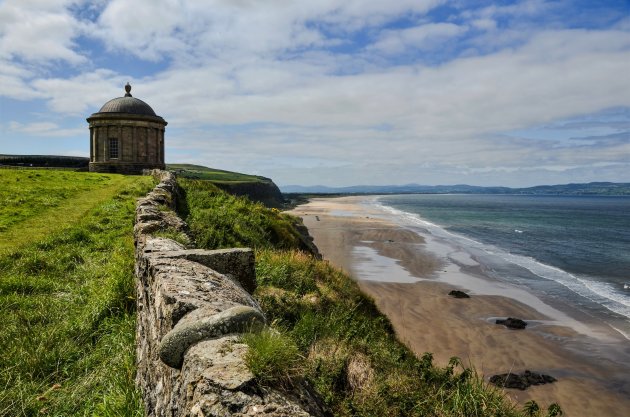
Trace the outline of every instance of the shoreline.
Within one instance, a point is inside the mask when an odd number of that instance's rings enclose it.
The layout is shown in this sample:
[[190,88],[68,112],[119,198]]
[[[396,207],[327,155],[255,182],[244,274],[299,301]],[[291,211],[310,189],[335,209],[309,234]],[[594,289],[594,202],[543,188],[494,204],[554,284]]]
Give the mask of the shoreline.
[[[466,253],[456,253],[448,260],[435,237],[401,226],[373,207],[361,205],[369,197],[343,197],[313,200],[291,211],[302,218],[324,258],[352,275],[363,291],[374,299],[379,309],[390,319],[400,340],[408,345],[417,355],[432,351],[437,365],[444,366],[452,356],[459,356],[466,365],[471,364],[487,379],[494,374],[530,370],[549,374],[559,379],[556,383],[531,387],[525,391],[506,389],[507,395],[521,404],[533,398],[543,409],[553,402],[558,402],[567,416],[622,415],[630,409],[630,382],[625,382],[630,365],[620,367],[611,351],[624,348],[615,345],[619,339],[605,328],[594,328],[582,317],[578,320],[526,291],[485,277]],[[522,318],[530,323],[525,331],[516,331],[494,324],[494,318],[510,316]],[[471,299],[457,299],[447,296],[448,291],[470,285],[483,291],[469,291]],[[601,343],[591,343],[593,338],[601,339]]]

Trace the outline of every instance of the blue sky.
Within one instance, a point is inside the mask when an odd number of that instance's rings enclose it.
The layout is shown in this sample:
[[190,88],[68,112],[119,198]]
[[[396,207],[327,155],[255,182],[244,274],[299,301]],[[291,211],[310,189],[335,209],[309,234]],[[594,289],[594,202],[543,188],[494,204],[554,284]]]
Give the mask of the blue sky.
[[166,162],[192,163],[272,177],[279,185],[429,184],[526,185],[597,181],[630,182],[630,1],[553,1],[329,0],[307,1],[275,0],[96,0],[0,0],[0,154],[89,155],[87,117],[109,99],[123,95],[124,83],[131,82],[134,96],[143,100],[169,122],[166,134]]

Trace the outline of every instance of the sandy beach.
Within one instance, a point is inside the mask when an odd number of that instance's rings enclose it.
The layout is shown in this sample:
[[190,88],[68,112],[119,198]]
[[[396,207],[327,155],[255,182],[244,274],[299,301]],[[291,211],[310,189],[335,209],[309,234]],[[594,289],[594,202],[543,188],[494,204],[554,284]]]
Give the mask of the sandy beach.
[[[344,197],[329,199],[315,199],[293,210],[292,214],[302,217],[323,257],[352,275],[364,292],[373,298],[381,311],[389,317],[400,339],[419,355],[432,351],[437,364],[445,365],[452,356],[459,356],[465,364],[471,364],[487,379],[494,374],[530,370],[551,375],[559,380],[555,383],[532,387],[524,391],[507,389],[506,393],[521,405],[532,398],[545,408],[554,401],[560,404],[567,417],[630,416],[630,367],[627,341],[611,330],[573,312],[560,311],[521,289],[485,279],[471,261],[469,268],[464,253],[458,266],[449,262],[439,253],[439,245],[435,244],[428,250],[427,237],[394,223],[375,208],[360,204],[367,197]],[[516,331],[494,324],[495,317],[520,317],[529,322],[527,329]],[[451,289],[465,289],[472,294],[470,299],[456,299],[447,295]]]

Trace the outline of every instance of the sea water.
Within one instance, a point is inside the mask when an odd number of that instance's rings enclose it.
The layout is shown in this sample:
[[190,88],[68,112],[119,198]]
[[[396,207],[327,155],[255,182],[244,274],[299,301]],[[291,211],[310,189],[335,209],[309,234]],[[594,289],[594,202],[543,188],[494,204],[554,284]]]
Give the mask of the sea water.
[[[555,300],[608,323],[625,337],[630,339],[630,197],[576,196],[478,195],[416,195],[381,196],[372,201],[408,226],[417,228],[463,252],[460,258],[471,257],[488,277],[524,288],[551,301]],[[461,266],[466,267],[466,262],[462,258]]]

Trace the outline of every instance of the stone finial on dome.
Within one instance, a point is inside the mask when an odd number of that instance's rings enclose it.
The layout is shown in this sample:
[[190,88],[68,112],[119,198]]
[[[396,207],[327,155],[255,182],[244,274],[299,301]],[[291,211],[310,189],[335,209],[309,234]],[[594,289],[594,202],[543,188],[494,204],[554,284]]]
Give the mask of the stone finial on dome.
[[132,97],[131,92],[130,94],[131,88],[131,86],[128,81],[127,84],[125,86],[125,90],[126,92],[125,97]]

